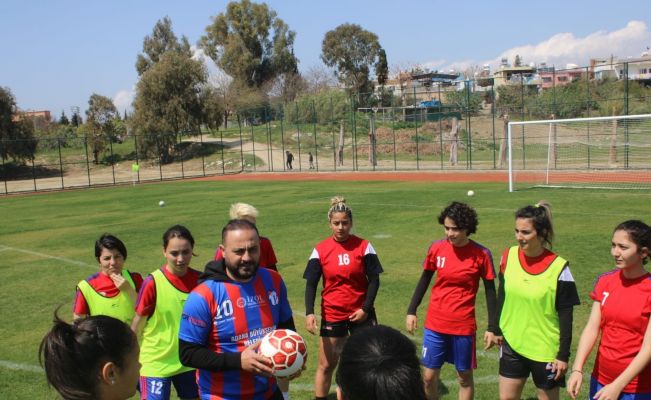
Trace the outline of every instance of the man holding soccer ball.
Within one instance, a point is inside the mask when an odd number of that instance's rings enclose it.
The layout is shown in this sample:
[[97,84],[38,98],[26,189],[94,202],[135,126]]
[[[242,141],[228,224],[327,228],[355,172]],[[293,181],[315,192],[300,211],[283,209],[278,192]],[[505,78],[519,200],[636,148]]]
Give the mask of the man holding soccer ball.
[[282,400],[283,396],[272,376],[271,361],[257,352],[262,337],[275,329],[295,329],[294,323],[285,285],[279,274],[266,268],[259,268],[260,249],[258,230],[249,220],[230,220],[222,231],[222,245],[223,259],[209,262],[209,273],[201,276],[202,282],[190,294],[184,306],[179,336],[180,359],[183,364],[198,369],[198,383],[201,399],[235,399],[246,398]]

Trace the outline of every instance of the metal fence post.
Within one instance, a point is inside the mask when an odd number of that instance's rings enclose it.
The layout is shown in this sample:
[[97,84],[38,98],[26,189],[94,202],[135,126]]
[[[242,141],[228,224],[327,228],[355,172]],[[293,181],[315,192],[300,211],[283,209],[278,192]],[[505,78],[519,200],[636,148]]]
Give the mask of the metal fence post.
[[89,162],[88,149],[88,136],[86,133],[84,136],[84,144],[86,160],[87,172],[88,183],[88,187],[92,186],[91,185],[90,170]]
[[64,189],[64,175],[62,158],[61,147],[61,142],[60,138],[57,138],[58,149],[59,159],[60,169],[61,185],[61,189]]
[[[314,157],[313,163],[316,163],[316,171],[318,171],[318,152],[317,131],[317,118],[314,100],[312,100],[312,108],[313,130],[314,152]],[[312,168],[312,164],[308,167]]]

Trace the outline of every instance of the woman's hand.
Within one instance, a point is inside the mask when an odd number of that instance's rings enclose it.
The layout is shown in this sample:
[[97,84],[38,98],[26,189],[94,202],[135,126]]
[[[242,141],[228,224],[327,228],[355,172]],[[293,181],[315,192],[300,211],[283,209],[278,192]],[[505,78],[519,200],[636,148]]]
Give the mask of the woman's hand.
[[418,327],[417,316],[412,314],[408,314],[406,317],[405,325],[407,332],[408,332],[413,335],[415,331]]
[[487,350],[496,345],[496,337],[494,333],[489,331],[484,332],[484,350]]
[[349,321],[355,323],[359,323],[363,322],[367,319],[368,315],[362,308],[359,309],[349,316]]
[[583,373],[578,370],[574,370],[569,374],[569,379],[567,383],[567,391],[569,395],[572,399],[576,399],[580,391],[582,385],[583,377]]
[[305,321],[305,327],[308,332],[314,335],[316,334],[317,330],[316,318],[314,314],[310,314],[306,316]]
[[566,372],[568,368],[568,363],[563,361],[557,360],[556,360],[552,363],[552,367],[551,371],[556,373],[554,379],[558,381]]
[[623,388],[620,387],[613,382],[613,383],[606,385],[597,392],[594,397],[595,400],[617,400],[621,393]]
[[110,279],[112,280],[115,285],[121,292],[127,290],[127,287],[131,287],[130,286],[128,282],[122,275],[115,272],[110,272],[109,275]]

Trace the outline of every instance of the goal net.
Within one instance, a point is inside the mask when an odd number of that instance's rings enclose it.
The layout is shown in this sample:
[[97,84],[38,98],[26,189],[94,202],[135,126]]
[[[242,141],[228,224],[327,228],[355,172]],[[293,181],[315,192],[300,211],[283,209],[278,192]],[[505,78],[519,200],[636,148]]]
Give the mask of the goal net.
[[651,114],[638,115],[550,120],[509,122],[507,136],[508,145],[509,191],[535,187],[559,187],[621,189],[651,189]]

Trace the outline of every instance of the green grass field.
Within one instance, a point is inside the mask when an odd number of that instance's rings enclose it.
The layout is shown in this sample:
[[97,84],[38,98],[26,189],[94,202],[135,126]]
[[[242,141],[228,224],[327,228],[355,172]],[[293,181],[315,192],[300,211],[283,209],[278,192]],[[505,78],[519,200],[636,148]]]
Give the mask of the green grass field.
[[[496,264],[504,248],[513,244],[513,212],[519,207],[544,198],[552,203],[557,234],[554,249],[570,261],[583,304],[575,309],[574,347],[590,309],[588,294],[595,276],[613,267],[609,253],[611,229],[618,223],[629,218],[648,219],[650,192],[551,190],[534,189],[508,194],[505,184],[466,184],[395,182],[371,182],[207,181],[199,182],[174,182],[48,193],[0,198],[0,274],[0,312],[3,322],[0,327],[0,399],[48,399],[57,397],[47,386],[37,360],[38,343],[50,326],[53,311],[61,305],[61,315],[70,318],[76,282],[98,270],[93,254],[93,242],[102,232],[110,232],[121,238],[128,247],[127,268],[146,274],[162,265],[161,236],[167,227],[177,223],[185,225],[192,231],[197,241],[193,266],[199,270],[212,257],[231,202],[242,201],[254,204],[261,212],[258,220],[260,231],[272,240],[279,260],[279,269],[286,281],[299,332],[307,339],[311,355],[306,372],[292,384],[292,399],[310,399],[317,351],[316,340],[304,330],[303,270],[313,245],[330,234],[326,217],[330,196],[344,194],[354,212],[355,233],[372,241],[385,269],[376,305],[380,322],[404,330],[405,311],[421,270],[421,264],[430,242],[444,234],[435,220],[441,209],[452,200],[467,201],[477,209],[480,219],[478,233],[472,237],[492,250]],[[475,376],[477,399],[497,399],[497,351],[479,351]],[[457,393],[453,367],[448,365],[443,370],[442,399],[456,399]],[[486,326],[486,313],[482,288],[477,303],[480,330]],[[528,383],[523,397],[533,398],[535,389]],[[421,323],[426,309],[426,298],[418,311]],[[470,199],[464,194],[471,188],[477,194]],[[167,201],[165,207],[157,207],[160,199]],[[413,338],[420,344],[422,331]]]

